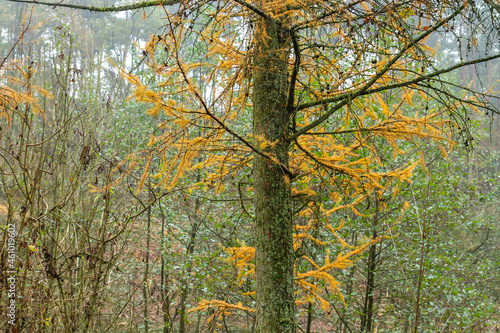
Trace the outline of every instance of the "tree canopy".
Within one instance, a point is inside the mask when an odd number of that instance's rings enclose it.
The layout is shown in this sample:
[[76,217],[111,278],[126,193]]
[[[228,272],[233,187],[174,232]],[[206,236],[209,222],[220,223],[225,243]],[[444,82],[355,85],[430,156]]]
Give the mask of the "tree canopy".
[[[352,258],[392,234],[398,220],[411,204],[407,199],[398,208],[396,222],[383,233],[374,233],[361,244],[353,246],[339,234],[344,224],[344,211],[379,222],[377,212],[389,209],[386,203],[410,183],[416,168],[425,165],[427,156],[415,148],[421,142],[433,142],[444,154],[459,140],[470,141],[469,111],[498,113],[494,103],[498,97],[492,93],[493,85],[459,85],[452,79],[455,72],[500,58],[497,45],[498,9],[492,1],[397,1],[393,0],[341,1],[316,0],[262,1],[229,0],[219,1],[151,1],[105,7],[35,1],[10,0],[22,2],[102,12],[117,12],[159,6],[165,10],[165,22],[145,45],[141,60],[161,79],[151,80],[139,76],[122,64],[113,63],[114,68],[135,88],[129,98],[148,105],[147,113],[158,120],[158,125],[145,148],[114,165],[110,173],[110,182],[93,186],[94,191],[109,191],[141,166],[137,192],[150,183],[166,192],[181,187],[219,194],[229,190],[238,192],[241,207],[253,222],[253,244],[229,247],[227,251],[237,267],[241,284],[250,276],[255,276],[255,307],[251,301],[253,293],[247,293],[249,304],[231,304],[222,300],[204,300],[195,310],[203,310],[211,307],[256,312],[256,332],[293,332],[297,331],[296,306],[316,300],[326,313],[332,310],[320,292],[321,286],[326,285],[331,293],[343,298],[332,269],[343,269],[352,264]],[[467,52],[446,62],[438,58],[440,41],[466,43]],[[359,205],[376,205],[375,211],[360,211]],[[308,251],[315,246],[323,247],[321,254]],[[463,29],[474,32],[464,40]],[[253,200],[250,206],[245,196]]]

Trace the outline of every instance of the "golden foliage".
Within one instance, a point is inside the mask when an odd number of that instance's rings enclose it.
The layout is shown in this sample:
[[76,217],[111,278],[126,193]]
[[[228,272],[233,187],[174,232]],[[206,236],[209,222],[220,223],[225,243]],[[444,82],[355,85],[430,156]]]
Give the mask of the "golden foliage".
[[[288,97],[290,110],[282,110],[291,120],[283,139],[290,147],[283,176],[294,197],[303,199],[304,205],[297,213],[297,217],[308,221],[303,225],[297,225],[293,241],[296,252],[306,243],[325,249],[328,254],[322,264],[305,255],[300,258],[313,268],[305,273],[296,269],[296,282],[299,287],[297,302],[318,301],[325,311],[330,305],[321,295],[318,281],[325,282],[332,293],[340,295],[338,283],[332,275],[332,270],[345,268],[352,264],[352,258],[380,239],[372,239],[357,247],[350,246],[338,233],[344,221],[335,229],[328,221],[345,209],[358,216],[370,217],[358,208],[370,198],[380,199],[383,193],[397,194],[402,184],[409,182],[418,165],[424,165],[422,156],[413,156],[411,142],[420,139],[437,141],[444,153],[452,144],[451,138],[455,126],[449,115],[457,111],[465,104],[477,109],[478,101],[465,95],[451,103],[428,103],[433,100],[432,89],[425,89],[418,84],[438,47],[426,45],[430,34],[458,14],[465,5],[455,2],[435,16],[422,2],[414,2],[415,8],[388,1],[385,7],[371,0],[352,3],[325,1],[260,1],[256,9],[234,1],[218,4],[216,8],[206,4],[206,20],[201,24],[177,15],[168,16],[166,34],[153,36],[144,48],[149,65],[162,82],[151,88],[135,76],[122,71],[122,76],[135,86],[131,98],[151,105],[147,113],[160,119],[158,135],[151,139],[148,148],[119,165],[129,172],[141,162],[146,167],[139,184],[144,184],[154,156],[158,162],[157,172],[150,176],[158,179],[157,185],[170,191],[179,185],[215,188],[216,194],[224,193],[226,181],[237,176],[242,169],[251,168],[254,154],[265,156],[270,163],[279,164],[279,160],[273,153],[281,142],[254,135],[252,124],[252,74],[259,70],[255,42],[271,43],[273,38],[263,26],[253,24],[259,15],[279,22],[284,32],[280,38],[290,38],[289,49],[276,49],[271,56],[288,57],[288,74],[296,79]],[[226,249],[236,268],[240,285],[254,274],[255,248],[243,246]],[[220,301],[204,301],[192,311],[215,307],[219,309],[214,318],[230,309],[251,310]],[[182,177],[203,169],[204,179],[195,185],[187,184]],[[319,214],[326,222],[324,228],[331,236],[325,241],[314,233],[319,227]],[[183,41],[187,36],[196,37],[199,49],[186,51]],[[328,249],[334,242],[342,247],[335,260],[330,261]],[[329,205],[320,203],[318,198],[327,191],[331,191]],[[420,5],[419,18],[415,19],[415,12]],[[381,200],[380,209],[387,209]]]
[[[300,257],[309,263],[314,268],[306,272],[302,272],[296,271],[296,275],[295,282],[299,288],[299,293],[304,295],[295,299],[297,303],[308,301],[317,300],[320,304],[323,310],[327,311],[330,307],[329,302],[324,299],[321,295],[322,291],[319,287],[323,281],[326,282],[331,293],[337,295],[343,299],[339,289],[339,282],[332,276],[332,270],[337,269],[344,269],[354,262],[350,259],[359,254],[371,245],[381,240],[382,238],[373,239],[360,246],[353,248],[347,245],[345,241],[340,238],[336,232],[342,228],[343,222],[335,229],[328,224],[327,227],[343,247],[350,249],[344,254],[340,253],[334,261],[330,261],[329,256],[329,250],[326,248],[326,258],[323,264],[319,264],[311,258],[307,256]],[[255,248],[244,245],[240,247],[234,247],[226,249],[230,257],[227,260],[235,265],[238,273],[237,278],[240,286],[250,277],[255,274],[255,266],[253,262],[255,258]],[[325,246],[336,241],[325,242],[317,239],[307,233],[315,228],[312,219],[309,224],[305,226],[297,226],[295,227],[303,232],[294,235],[294,246],[295,250],[302,246],[304,239],[310,240],[315,244],[321,246]],[[201,304],[192,311],[205,309],[207,303]],[[250,295],[254,293],[246,293],[246,295]]]
[[[177,16],[168,16],[170,28],[166,35],[153,35],[144,48],[152,68],[163,80],[155,89],[146,87],[137,76],[122,71],[122,76],[136,87],[131,98],[152,105],[147,114],[167,118],[158,126],[163,134],[155,138],[154,148],[141,154],[147,165],[150,154],[163,155],[160,170],[155,176],[163,178],[160,185],[168,189],[174,188],[183,175],[193,170],[203,168],[211,171],[205,180],[208,184],[222,180],[251,163],[253,150],[266,151],[277,143],[253,136],[241,121],[250,117],[252,103],[249,97],[252,87],[250,74],[253,64],[252,40],[257,35],[266,40],[271,37],[244,23],[250,9],[241,7],[236,3],[229,3],[206,15],[211,18],[202,30],[195,30],[191,21],[183,21]],[[311,196],[316,194],[304,184],[316,176],[323,177],[333,170],[341,177],[348,176],[345,185],[351,187],[350,193],[354,196],[381,188],[380,182],[384,177],[401,181],[408,180],[414,167],[412,162],[405,168],[381,172],[386,167],[377,154],[378,145],[373,145],[374,140],[385,140],[393,149],[393,157],[404,154],[403,143],[418,138],[449,140],[451,126],[441,109],[417,117],[405,111],[409,107],[415,107],[416,91],[414,86],[401,86],[397,95],[388,96],[380,92],[357,98],[344,107],[345,113],[331,116],[332,124],[322,123],[297,138],[297,148],[290,150],[290,169],[310,175],[293,185],[295,192]],[[297,130],[308,126],[327,110],[321,100],[333,100],[357,90],[373,78],[372,88],[405,83],[412,74],[408,69],[413,62],[424,60],[436,50],[426,45],[426,37],[418,42],[407,55],[391,64],[391,59],[382,45],[369,45],[369,50],[360,48],[347,32],[350,27],[337,22],[354,19],[350,5],[315,1],[316,11],[301,1],[283,1],[264,1],[261,10],[290,26],[301,26],[305,29],[317,29],[322,25],[330,33],[317,38],[325,51],[341,46],[352,50],[349,57],[321,56],[318,49],[306,47],[302,50],[300,73],[301,79],[297,81],[296,96],[313,102],[310,107],[301,108],[297,120]],[[180,55],[183,39],[194,32],[199,42],[206,47],[204,57],[190,59]],[[380,38],[400,46],[409,42],[409,36],[382,28]],[[399,15],[396,11],[388,11],[385,25],[398,27],[402,20],[412,20],[407,9],[403,9]],[[371,11],[377,4],[365,0],[359,8],[376,28],[379,23]],[[321,21],[316,18],[320,10],[336,14]],[[166,60],[161,62],[153,55],[160,50],[165,50]],[[383,54],[370,63],[367,51]],[[246,133],[239,135],[232,129],[242,127]],[[293,71],[294,59],[291,55],[289,71]],[[420,98],[428,98],[425,92],[418,90]],[[353,205],[338,208],[356,210]],[[331,177],[331,183],[338,181],[339,177]],[[205,128],[196,133],[195,128]]]
[[[31,109],[34,113],[43,114],[43,111],[38,104],[37,100],[38,96],[44,96],[51,99],[53,94],[39,87],[32,85],[31,83],[36,73],[34,69],[30,67],[24,70],[20,61],[12,61],[5,64],[0,69],[0,81],[2,85],[0,85],[0,117],[5,117],[10,121],[12,113],[19,109],[19,107],[23,106]],[[9,71],[17,74],[17,76],[8,75]]]
[[222,315],[228,316],[232,314],[231,311],[238,310],[248,312],[255,312],[255,310],[247,307],[243,306],[241,302],[239,302],[236,304],[231,304],[227,302],[223,301],[215,300],[201,300],[197,306],[187,311],[187,312],[202,311],[213,308],[217,309],[207,320],[208,324]]

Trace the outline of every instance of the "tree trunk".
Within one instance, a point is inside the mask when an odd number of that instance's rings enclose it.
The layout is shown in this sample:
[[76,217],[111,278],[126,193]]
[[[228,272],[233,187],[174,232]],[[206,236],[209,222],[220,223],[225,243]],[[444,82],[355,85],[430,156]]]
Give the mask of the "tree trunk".
[[313,309],[311,300],[308,305],[308,311],[307,320],[306,333],[311,333],[312,315]]
[[[192,220],[190,236],[190,240],[186,250],[187,258],[189,265],[183,279],[181,281],[181,293],[180,310],[180,314],[179,333],[186,333],[186,324],[187,320],[186,305],[188,297],[190,290],[189,285],[189,281],[191,274],[193,265],[192,258],[195,249],[197,233],[200,226],[200,224],[196,215],[200,206],[200,199],[197,197],[195,201],[194,210]],[[198,174],[196,179],[198,183],[201,179],[201,176]]]
[[[149,273],[149,257],[150,251],[151,229],[151,206],[149,206],[147,212],[147,229],[146,252],[145,265],[144,278],[143,289],[144,307],[143,311],[144,317],[144,332],[147,333],[149,332],[149,320],[148,299],[148,295],[149,289],[148,285]],[[151,195],[150,198],[151,200]]]
[[258,142],[260,137],[272,144],[263,149],[263,153],[272,157],[273,161],[257,153],[254,154],[255,200],[256,278],[256,305],[257,315],[256,332],[275,333],[295,332],[295,310],[293,286],[294,253],[293,246],[293,234],[290,183],[286,173],[288,169],[288,155],[289,143],[286,139],[289,118],[286,107],[288,82],[287,77],[288,60],[290,53],[290,39],[286,31],[270,20],[260,19],[256,28],[253,94],[253,130]]
[[[376,244],[371,244],[370,249],[369,256],[367,265],[368,267],[367,278],[367,282],[361,324],[361,332],[372,332],[373,320],[374,297],[375,289],[375,274],[377,263],[377,256],[376,252],[377,248]],[[377,232],[374,230],[372,239],[377,239]]]
[[[369,251],[369,256],[367,264],[367,283],[366,287],[362,318],[361,319],[361,332],[372,332],[373,328],[373,316],[374,304],[375,282],[375,274],[377,267],[377,243],[375,243],[370,246]],[[379,218],[379,200],[377,196],[375,196],[375,215],[374,215],[372,228],[373,228],[372,236],[372,240],[376,240],[378,238],[378,234],[377,230]]]

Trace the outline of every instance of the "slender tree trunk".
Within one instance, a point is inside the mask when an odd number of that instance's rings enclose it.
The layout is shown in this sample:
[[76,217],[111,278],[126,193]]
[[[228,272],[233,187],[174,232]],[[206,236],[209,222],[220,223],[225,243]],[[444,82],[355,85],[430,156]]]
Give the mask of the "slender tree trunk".
[[[189,292],[189,278],[191,275],[193,262],[190,262],[182,282],[181,293],[180,310],[180,314],[179,333],[186,333],[186,323],[187,319],[186,310],[186,304]],[[199,222],[196,215],[200,206],[200,201],[198,197],[195,201],[193,221],[190,237],[190,241],[187,247],[186,253],[187,255],[187,260],[191,260],[191,257],[194,252],[197,233],[200,226]],[[197,183],[202,179],[199,174],[197,177]]]
[[163,314],[163,333],[169,333],[171,328],[170,306],[169,297],[166,284],[168,280],[168,272],[165,271],[166,267],[165,256],[165,241],[164,237],[165,233],[165,216],[160,202],[158,206],[160,210],[161,216],[161,236],[161,279],[160,286]]
[[310,301],[308,305],[308,313],[307,320],[306,333],[311,333],[312,315],[313,310],[312,306],[312,302]]
[[[376,252],[377,247],[376,244],[372,244],[370,247],[368,262],[367,283],[364,304],[364,311],[363,311],[361,327],[362,332],[372,332],[373,316],[374,299],[375,285],[375,274],[377,257]],[[376,229],[373,233],[373,240],[377,237]]]
[[[186,305],[188,297],[189,291],[190,293],[189,286],[189,276],[191,275],[192,267],[192,263],[190,263],[188,268],[182,281],[181,292],[180,308],[180,312],[179,333],[183,333],[187,332],[186,327],[187,318],[186,311]],[[193,252],[194,246],[194,240],[196,236],[196,231],[193,232],[195,233],[191,235],[191,240],[187,250],[188,260],[191,256]]]
[[[369,256],[367,266],[367,283],[364,302],[363,313],[361,321],[361,332],[372,332],[373,328],[373,314],[374,304],[375,282],[375,272],[377,268],[377,243],[375,243],[370,246],[369,251]],[[375,197],[375,213],[373,221],[373,226],[372,240],[377,239],[378,235],[377,228],[378,224],[379,212],[379,201],[376,195]]]
[[147,233],[146,252],[145,265],[144,280],[143,287],[144,307],[143,311],[144,317],[145,333],[149,333],[149,322],[148,299],[148,293],[149,263],[150,240],[151,236],[151,205],[147,212]]
[[[186,303],[189,290],[188,289],[188,283],[185,279],[181,288],[180,313],[179,330],[179,333],[185,333],[186,331],[186,309]],[[189,268],[187,273],[191,273]]]
[[256,278],[256,306],[257,314],[256,332],[275,333],[295,332],[295,310],[293,286],[293,273],[294,261],[291,195],[289,181],[285,171],[288,166],[288,154],[289,144],[286,140],[289,116],[286,109],[288,80],[287,75],[288,60],[290,53],[290,39],[286,31],[270,20],[261,19],[256,26],[255,50],[253,98],[253,130],[256,138],[262,138],[271,144],[262,151],[274,160],[264,157],[257,153],[254,154],[255,199]]

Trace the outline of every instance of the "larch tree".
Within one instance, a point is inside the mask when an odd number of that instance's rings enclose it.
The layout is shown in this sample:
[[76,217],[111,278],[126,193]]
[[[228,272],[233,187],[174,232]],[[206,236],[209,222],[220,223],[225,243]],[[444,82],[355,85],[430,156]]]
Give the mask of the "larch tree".
[[[313,259],[300,252],[304,239],[320,242],[313,234],[315,216],[320,214],[325,221],[332,221],[339,210],[348,208],[357,213],[356,205],[372,195],[381,200],[394,185],[409,180],[413,169],[419,164],[419,156],[394,168],[388,168],[387,150],[396,162],[404,152],[404,143],[419,138],[438,140],[444,147],[451,142],[453,133],[467,133],[467,110],[496,110],[487,102],[494,97],[487,88],[475,92],[471,87],[460,87],[447,80],[447,75],[456,70],[500,57],[498,46],[490,43],[483,57],[459,59],[452,65],[441,64],[435,57],[438,37],[452,38],[459,33],[456,21],[470,26],[475,33],[489,32],[495,43],[497,14],[494,2],[442,0],[284,0],[238,0],[200,1],[158,0],[113,7],[94,7],[26,0],[14,1],[103,12],[114,12],[159,6],[165,8],[165,27],[154,35],[144,49],[144,59],[163,80],[158,86],[150,87],[131,72],[120,69],[124,77],[136,86],[133,97],[152,106],[148,113],[154,116],[162,112],[167,120],[159,124],[159,134],[151,137],[149,149],[129,159],[128,168],[133,169],[143,159],[145,167],[142,185],[149,176],[158,178],[161,186],[171,189],[188,173],[203,169],[204,181],[192,186],[213,187],[219,192],[244,169],[254,169],[250,182],[254,195],[255,256],[256,332],[296,332],[296,293],[305,292],[308,297],[316,297],[314,279],[325,279],[333,290],[337,286],[328,271],[346,266],[351,256],[366,248],[369,244],[330,261],[328,255]],[[301,273],[294,268],[298,260],[308,260],[314,269]],[[161,160],[161,172],[151,176],[148,169],[154,159]],[[320,192],[331,191],[332,187],[339,189],[328,194],[329,200],[321,200]],[[478,47],[475,36],[469,36],[470,49]],[[297,225],[295,216],[306,216],[307,223]],[[327,223],[329,230],[335,235],[335,228]],[[127,169],[125,163],[115,170]],[[296,200],[303,204],[297,210]]]

